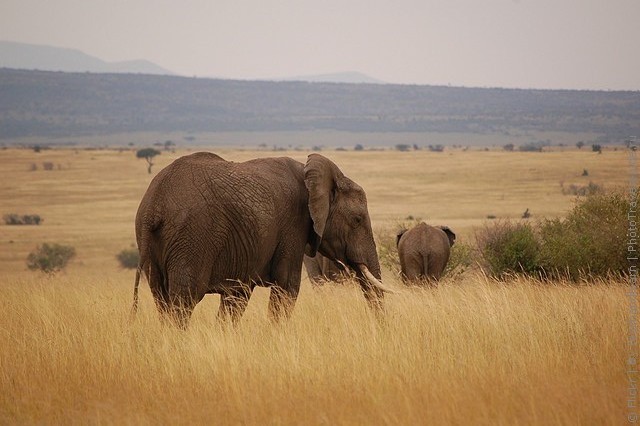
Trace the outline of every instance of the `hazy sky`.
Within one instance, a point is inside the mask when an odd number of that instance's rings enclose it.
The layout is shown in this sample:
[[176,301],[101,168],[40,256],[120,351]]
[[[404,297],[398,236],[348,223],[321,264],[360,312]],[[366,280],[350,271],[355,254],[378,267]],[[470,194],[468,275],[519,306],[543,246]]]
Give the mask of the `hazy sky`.
[[0,40],[74,48],[107,61],[146,59],[181,75],[249,79],[261,79],[349,71],[358,71],[387,82],[411,84],[449,84],[457,86],[594,89],[640,89],[640,0],[343,0],[310,1],[300,0],[41,0],[0,0]]

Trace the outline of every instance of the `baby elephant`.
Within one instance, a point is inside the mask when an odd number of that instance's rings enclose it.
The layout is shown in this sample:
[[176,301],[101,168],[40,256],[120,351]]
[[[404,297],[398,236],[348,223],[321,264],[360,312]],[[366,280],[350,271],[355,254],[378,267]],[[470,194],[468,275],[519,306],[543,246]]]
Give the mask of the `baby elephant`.
[[313,258],[304,254],[303,262],[311,282],[314,285],[321,285],[328,281],[338,281],[347,276],[342,266],[319,253],[317,253]]
[[435,282],[440,279],[450,257],[450,248],[454,244],[456,236],[450,228],[445,226],[431,226],[425,223],[420,223],[412,229],[400,231],[397,235],[397,245],[403,279],[406,283],[419,280],[426,280]]

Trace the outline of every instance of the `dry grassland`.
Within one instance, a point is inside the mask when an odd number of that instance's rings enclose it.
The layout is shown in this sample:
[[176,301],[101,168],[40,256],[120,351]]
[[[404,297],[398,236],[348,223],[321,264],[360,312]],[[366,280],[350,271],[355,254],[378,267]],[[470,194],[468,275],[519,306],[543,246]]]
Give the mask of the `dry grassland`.
[[[218,296],[209,296],[197,307],[189,331],[182,332],[160,325],[148,288],[144,285],[138,320],[127,323],[134,273],[120,269],[114,255],[134,243],[133,221],[137,205],[151,178],[144,164],[130,152],[71,150],[0,150],[0,213],[40,214],[45,222],[39,226],[0,226],[0,424],[70,423],[142,424],[617,424],[626,421],[628,288],[623,281],[598,282],[594,285],[544,284],[519,277],[500,284],[473,270],[430,290],[411,289],[388,297],[388,318],[383,325],[372,318],[358,289],[352,286],[311,289],[306,279],[291,320],[276,327],[267,320],[268,290],[258,288],[238,328],[224,331],[215,322]],[[511,153],[494,151],[396,152],[325,152],[343,171],[366,189],[373,226],[380,235],[394,231],[395,224],[409,215],[452,226],[463,242],[472,242],[473,227],[482,224],[487,215],[518,218],[527,207],[535,217],[562,215],[571,205],[573,198],[561,193],[561,185],[595,183],[608,187],[627,185],[629,173],[626,153],[622,150],[594,154],[585,150],[541,153]],[[77,255],[65,272],[52,277],[25,270],[26,254],[45,241],[74,245]],[[216,149],[224,158],[237,161],[275,153]],[[156,172],[183,152],[156,157]],[[401,287],[391,270],[382,272],[385,282]],[[304,161],[306,152],[290,152],[282,154]],[[54,162],[56,170],[42,171],[42,161]]]

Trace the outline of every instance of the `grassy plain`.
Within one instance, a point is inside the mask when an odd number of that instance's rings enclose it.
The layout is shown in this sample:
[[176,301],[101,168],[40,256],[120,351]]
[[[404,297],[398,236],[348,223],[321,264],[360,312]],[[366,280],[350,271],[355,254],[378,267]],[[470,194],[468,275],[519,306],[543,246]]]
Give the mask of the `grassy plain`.
[[[138,204],[151,178],[143,162],[130,151],[94,150],[0,150],[0,213],[39,214],[45,219],[41,226],[0,226],[0,423],[251,424],[554,424],[616,424],[626,421],[628,289],[621,281],[600,282],[595,285],[543,284],[523,278],[497,283],[474,269],[431,290],[410,289],[389,297],[387,324],[376,323],[355,286],[327,287],[314,292],[305,279],[293,317],[285,324],[273,327],[266,318],[268,290],[258,288],[238,328],[224,331],[215,324],[218,297],[210,295],[197,307],[189,331],[181,332],[160,325],[148,288],[143,285],[140,313],[133,324],[127,323],[134,273],[120,269],[114,255],[135,243],[133,221]],[[597,155],[584,149],[535,153],[471,150],[432,152],[324,152],[367,191],[373,224],[379,237],[395,232],[395,225],[409,215],[454,228],[461,242],[472,243],[474,229],[490,216],[518,218],[529,207],[533,218],[560,216],[571,207],[573,197],[562,194],[562,185],[595,183],[605,187],[626,186],[630,175],[627,153],[621,149]],[[26,254],[45,241],[74,245],[78,254],[65,271],[52,277],[25,270]],[[215,149],[224,158],[236,161],[262,156],[285,155],[304,161],[308,153]],[[157,156],[155,172],[186,151]],[[398,278],[389,270],[383,271],[384,282],[400,287]],[[53,162],[55,170],[43,171],[42,162]]]

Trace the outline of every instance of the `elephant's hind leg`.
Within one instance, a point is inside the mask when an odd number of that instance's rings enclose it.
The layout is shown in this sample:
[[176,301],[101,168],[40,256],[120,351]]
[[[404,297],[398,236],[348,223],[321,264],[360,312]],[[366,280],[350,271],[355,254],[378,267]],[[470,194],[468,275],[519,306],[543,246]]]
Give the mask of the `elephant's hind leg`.
[[186,329],[195,306],[202,299],[204,295],[196,291],[198,287],[193,277],[190,277],[188,273],[184,273],[169,272],[168,283],[169,305],[168,312],[170,320],[178,327],[182,329]]
[[301,265],[302,259],[296,255],[291,254],[289,255],[285,254],[274,260],[274,266],[271,273],[275,283],[271,286],[269,305],[269,313],[270,319],[274,322],[289,318],[296,302],[300,287],[301,277],[301,266],[294,267],[293,265]]
[[410,283],[414,283],[419,280],[424,276],[426,264],[425,266],[422,256],[419,254],[408,256],[404,263],[403,270],[403,276],[406,282]]
[[248,285],[243,285],[243,286],[226,292],[221,295],[220,304],[218,312],[218,321],[223,324],[227,323],[230,318],[232,323],[235,327],[243,314],[247,306],[252,293],[252,288]]
[[168,313],[169,305],[169,297],[166,278],[161,269],[153,261],[150,266],[148,279],[151,292],[158,310],[158,311],[163,319]]
[[278,322],[282,319],[288,319],[290,316],[296,301],[298,293],[298,288],[291,288],[286,289],[276,285],[271,287],[269,303],[269,316],[272,322]]

